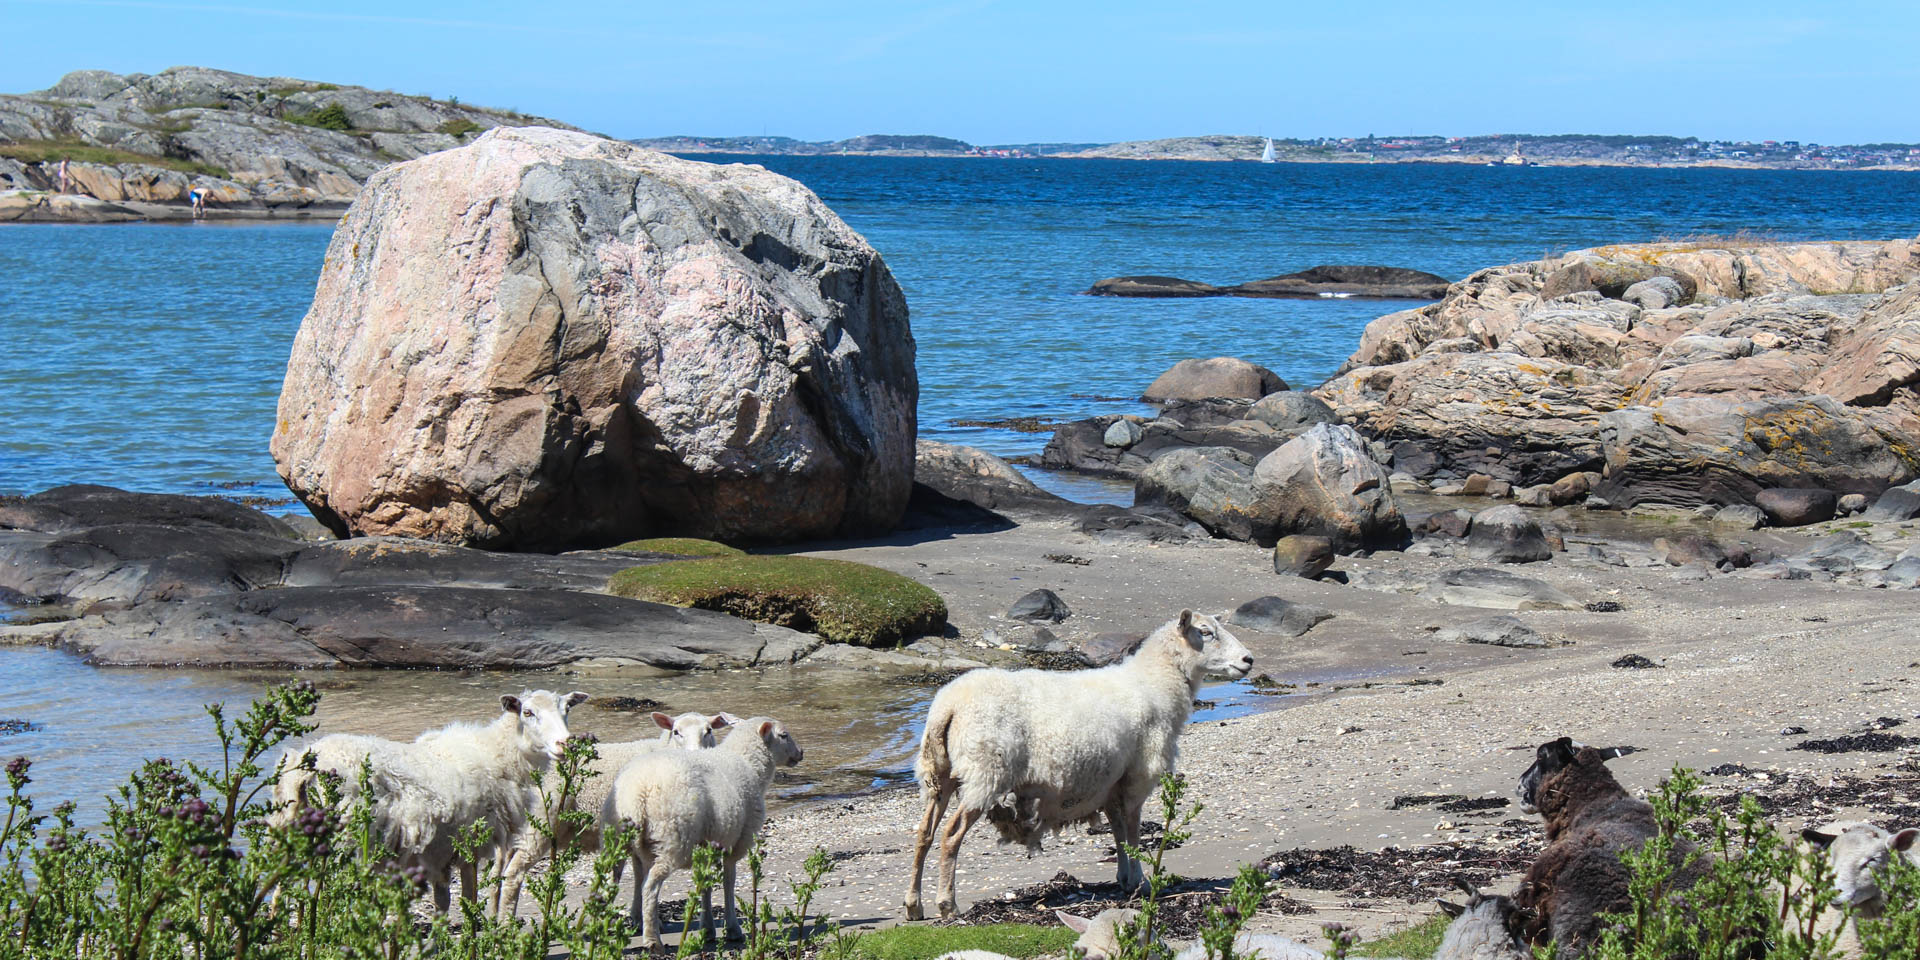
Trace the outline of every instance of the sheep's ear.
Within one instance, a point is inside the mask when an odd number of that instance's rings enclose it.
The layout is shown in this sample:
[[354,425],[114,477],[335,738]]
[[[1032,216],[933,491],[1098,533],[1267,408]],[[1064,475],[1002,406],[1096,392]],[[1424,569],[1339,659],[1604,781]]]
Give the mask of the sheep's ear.
[[710,729],[721,729],[730,727],[736,719],[727,714],[722,713],[709,717],[707,724]]
[[665,730],[671,730],[674,725],[674,718],[662,712],[655,712],[651,713],[651,717],[658,727]]
[[581,691],[573,691],[566,696],[565,701],[566,707],[570,709],[579,705],[587,701],[591,697],[588,693]]
[[776,725],[774,721],[770,720],[766,720],[760,724],[757,731],[760,737],[764,739],[771,736]]
[[1613,746],[1615,747],[1599,748],[1599,752],[1603,760],[1613,759],[1626,756],[1637,751],[1638,748],[1630,746]]
[[1550,744],[1555,755],[1564,763],[1569,763],[1573,761],[1579,747],[1570,737],[1562,736]]
[[1179,615],[1178,620],[1178,628],[1184,633],[1192,628],[1192,622],[1195,615],[1193,610],[1189,609],[1183,609]]
[[736,726],[744,722],[744,719],[730,713],[722,712],[719,716],[725,719],[727,726]]
[[1467,907],[1445,900],[1435,900],[1441,911],[1451,918],[1458,918],[1466,912]]
[[1916,839],[1920,839],[1920,828],[1907,828],[1896,833],[1890,840],[1890,847],[1897,851],[1907,851],[1914,843]]
[[1814,846],[1823,850],[1829,847],[1838,837],[1837,833],[1826,832],[1818,828],[1809,827],[1802,830],[1802,838]]
[[503,712],[518,714],[521,710],[521,704],[519,698],[514,695],[502,695],[500,701]]
[[1084,934],[1088,929],[1090,921],[1088,919],[1079,917],[1064,911],[1056,910],[1056,915],[1065,926],[1075,932]]

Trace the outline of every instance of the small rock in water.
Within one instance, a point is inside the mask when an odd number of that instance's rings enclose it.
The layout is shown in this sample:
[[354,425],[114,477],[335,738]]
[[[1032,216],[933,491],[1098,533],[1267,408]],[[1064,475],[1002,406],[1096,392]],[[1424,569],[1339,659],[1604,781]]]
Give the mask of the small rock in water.
[[0,735],[10,735],[36,731],[40,729],[40,725],[31,721],[19,719],[0,719]]
[[1041,588],[1030,592],[1015,601],[1009,610],[1007,616],[1012,619],[1034,622],[1060,622],[1071,616],[1071,611],[1061,598],[1049,589]]
[[1103,436],[1103,442],[1105,446],[1124,449],[1133,446],[1142,438],[1142,427],[1132,420],[1122,419],[1116,421],[1108,427]]
[[589,702],[598,709],[613,712],[648,713],[657,711],[670,712],[665,703],[649,698],[639,698],[627,696],[617,696],[613,697],[594,697]]
[[1663,666],[1641,655],[1635,654],[1630,654],[1620,657],[1611,663],[1611,667],[1626,669],[1650,669],[1663,668]]

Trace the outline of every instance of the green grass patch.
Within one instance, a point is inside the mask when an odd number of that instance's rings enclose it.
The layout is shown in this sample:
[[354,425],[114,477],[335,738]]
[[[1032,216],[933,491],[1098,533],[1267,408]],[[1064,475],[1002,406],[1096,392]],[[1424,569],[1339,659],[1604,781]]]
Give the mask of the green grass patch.
[[457,118],[446,121],[438,127],[438,132],[458,137],[485,129],[482,125],[466,118]]
[[344,132],[353,130],[353,126],[344,107],[337,103],[331,103],[310,113],[302,114],[288,114],[282,118],[293,123],[307,126]]
[[84,163],[117,165],[126,164],[147,164],[190,174],[204,175],[225,179],[229,178],[229,172],[224,168],[199,162],[144,154],[68,141],[21,141],[13,143],[0,144],[0,156],[24,163],[45,163],[66,160]]
[[638,539],[611,548],[618,551],[656,553],[694,557],[745,556],[744,551],[718,542],[695,538],[669,538]]
[[860,935],[849,955],[862,960],[929,960],[948,952],[963,950],[985,950],[1022,958],[1063,951],[1077,936],[1065,927],[1012,923],[962,926],[897,926]]
[[828,640],[867,646],[895,645],[908,638],[937,631],[946,622],[947,610],[938,594],[916,581],[872,566],[839,560],[797,556],[751,556],[743,555],[661,563],[619,571],[610,579],[610,590],[620,596],[719,611],[747,619],[815,633]]
[[1444,914],[1436,914],[1425,921],[1377,939],[1361,943],[1352,950],[1353,955],[1364,957],[1399,957],[1415,960],[1433,957],[1451,922]]

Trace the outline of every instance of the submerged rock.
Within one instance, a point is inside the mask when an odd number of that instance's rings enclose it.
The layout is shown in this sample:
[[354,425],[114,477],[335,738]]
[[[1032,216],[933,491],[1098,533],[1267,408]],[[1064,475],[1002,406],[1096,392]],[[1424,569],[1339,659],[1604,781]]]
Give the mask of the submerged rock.
[[1320,265],[1305,270],[1226,288],[1223,292],[1238,296],[1261,297],[1300,297],[1343,296],[1394,299],[1437,300],[1446,293],[1450,281],[1435,274],[1404,268],[1368,265]]
[[1172,277],[1148,275],[1106,278],[1096,282],[1085,292],[1090,295],[1149,298],[1176,298],[1221,296],[1221,288],[1201,282]]
[[469,145],[386,168],[372,178],[336,232],[311,308],[295,339],[270,450],[290,488],[337,533],[402,535],[499,548],[537,548],[665,535],[779,541],[885,531],[900,521],[913,479],[917,381],[905,299],[878,254],[803,186],[755,167],[696,163],[548,127],[493,130]]

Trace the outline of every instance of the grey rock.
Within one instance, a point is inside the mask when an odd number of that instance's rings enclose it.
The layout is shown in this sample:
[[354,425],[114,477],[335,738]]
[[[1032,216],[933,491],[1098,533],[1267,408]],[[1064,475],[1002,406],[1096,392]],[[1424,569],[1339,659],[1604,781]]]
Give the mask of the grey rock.
[[1760,491],[1755,500],[1756,505],[1764,512],[1770,525],[1778,527],[1801,526],[1832,519],[1836,510],[1838,497],[1833,490],[1820,488],[1774,488]]
[[1107,278],[1097,281],[1086,291],[1088,295],[1151,298],[1176,298],[1207,297],[1223,295],[1222,289],[1209,284],[1179,278],[1153,275],[1140,275]]
[[1133,652],[1144,641],[1146,633],[1102,632],[1090,638],[1079,647],[1081,653],[1093,666],[1100,666],[1120,661]]
[[1627,287],[1620,298],[1648,310],[1663,309],[1681,304],[1687,297],[1686,291],[1679,282],[1670,277],[1660,276],[1637,282]]
[[1062,642],[1050,629],[1035,625],[1018,625],[1001,630],[990,628],[983,632],[983,640],[994,645],[1004,645],[1024,650],[1047,651],[1059,648]]
[[1071,611],[1062,599],[1050,589],[1041,588],[1029,592],[1015,601],[1008,611],[1007,618],[1032,622],[1059,622],[1071,617]]
[[189,528],[215,528],[287,538],[295,536],[287,523],[254,509],[217,498],[132,492],[100,485],[69,485],[52,488],[27,497],[0,497],[0,527],[57,534],[116,524],[140,524]]
[[1870,572],[1862,576],[1863,584],[1875,587],[1895,589],[1920,589],[1920,557],[1904,556],[1895,561],[1884,570]]
[[1438,534],[1455,538],[1462,538],[1467,536],[1473,521],[1473,513],[1464,509],[1455,509],[1436,512],[1425,517],[1416,527],[1418,532]]
[[1742,530],[1756,529],[1764,525],[1766,518],[1764,512],[1757,507],[1744,504],[1736,504],[1720,508],[1713,516],[1712,522]]
[[1858,493],[1850,493],[1840,497],[1836,506],[1838,515],[1843,517],[1855,515],[1866,510],[1871,502],[1866,495]]
[[306,545],[286,558],[278,585],[292,587],[404,585],[435,585],[506,589],[546,589],[602,593],[612,575],[623,569],[677,559],[671,555],[610,550],[572,552],[554,555],[502,553],[392,537],[371,537]]
[[1247,417],[1267,423],[1277,430],[1289,435],[1297,434],[1318,423],[1334,423],[1338,420],[1331,407],[1310,393],[1303,391],[1288,390],[1270,394],[1257,400],[1248,411]]
[[1708,538],[1696,535],[1689,535],[1670,538],[1656,538],[1653,544],[1653,553],[1656,558],[1672,566],[1681,566],[1689,564],[1702,564],[1708,567],[1717,567],[1729,561],[1728,553],[1720,544]]
[[[1183,525],[1144,512],[1111,505],[1095,505],[1085,509],[1074,523],[1075,531],[1104,540],[1142,540],[1150,542],[1185,542],[1196,538],[1196,532]],[[1198,532],[1198,539],[1206,539],[1206,532],[1202,530]]]
[[1435,274],[1404,268],[1373,265],[1318,265],[1306,270],[1227,288],[1222,292],[1239,296],[1268,297],[1317,297],[1323,294],[1392,299],[1435,300],[1446,294],[1450,282]]
[[1864,513],[1864,519],[1879,522],[1898,522],[1920,517],[1920,480],[1887,489]]
[[145,604],[50,626],[49,640],[99,665],[286,668],[335,666],[362,667],[542,669],[585,660],[637,664],[672,670],[752,665],[775,638],[782,653],[792,650],[792,630],[747,622],[724,614],[609,596],[554,590],[494,590],[458,587],[291,587]]
[[1480,568],[1467,568],[1445,572],[1424,585],[1422,594],[1447,604],[1498,609],[1528,610],[1533,609],[1581,609],[1582,605],[1572,597],[1542,581],[1517,575],[1500,569]]
[[1297,534],[1280,538],[1276,543],[1272,553],[1273,569],[1278,574],[1316,580],[1332,565],[1335,555],[1331,541],[1324,537]]
[[1367,454],[1365,441],[1349,426],[1320,423],[1261,459],[1254,471],[1258,501],[1251,512],[1267,523],[1275,537],[1298,533],[1328,537],[1336,552],[1401,547],[1407,540],[1406,524],[1391,491],[1387,471]]
[[[921,439],[916,442],[915,482],[944,498],[1000,514],[1060,515],[1075,512],[1079,506],[1040,488],[1005,460],[976,448]],[[924,497],[918,491],[910,512],[922,511]]]
[[1552,645],[1548,639],[1516,617],[1503,615],[1479,619],[1437,631],[1436,639],[1452,643],[1476,643],[1521,648],[1543,648]]
[[1872,545],[1851,531],[1840,531],[1815,541],[1808,549],[1790,558],[1790,564],[1841,572],[1853,570],[1885,570],[1893,566],[1898,556],[1890,551]]
[[1296,603],[1274,596],[1265,596],[1242,604],[1229,615],[1231,624],[1259,632],[1291,637],[1302,636],[1318,624],[1335,617],[1332,612],[1320,607]]
[[170,526],[136,523],[119,523],[49,534],[23,530],[0,531],[0,586],[28,597],[89,603],[142,603],[155,600],[176,600],[280,585],[284,566],[301,544],[278,536],[214,526]]
[[1551,484],[1539,484],[1519,488],[1514,491],[1514,497],[1516,505],[1534,507],[1547,507],[1553,504],[1552,494],[1553,488]]
[[1272,521],[1256,511],[1259,505],[1256,489],[1254,458],[1233,448],[1205,447],[1170,451],[1156,458],[1135,480],[1135,507],[1161,507],[1194,519],[1213,535],[1244,541],[1271,541],[1275,536]]
[[1478,559],[1504,563],[1523,563],[1549,560],[1553,554],[1540,523],[1519,506],[1509,505],[1489,509],[1475,515],[1467,535],[1468,555]]
[[1103,437],[1103,442],[1105,446],[1123,449],[1134,445],[1140,440],[1143,432],[1139,423],[1128,419],[1121,419],[1115,421],[1106,431]]

